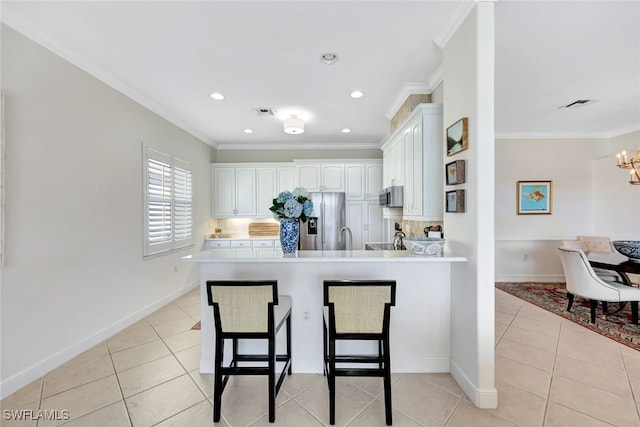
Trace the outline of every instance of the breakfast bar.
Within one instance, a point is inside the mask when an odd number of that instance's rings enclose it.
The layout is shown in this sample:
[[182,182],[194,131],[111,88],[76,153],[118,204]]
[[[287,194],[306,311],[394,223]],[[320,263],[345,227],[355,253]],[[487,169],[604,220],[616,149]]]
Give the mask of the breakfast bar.
[[[207,301],[206,282],[210,280],[278,280],[278,294],[292,296],[292,370],[298,373],[321,373],[323,368],[322,351],[322,310],[323,306],[322,285],[324,280],[359,280],[368,279],[396,281],[396,305],[391,312],[391,366],[393,372],[449,372],[451,307],[450,294],[451,270],[453,263],[466,262],[466,258],[447,254],[435,257],[413,255],[406,251],[298,251],[294,254],[284,254],[280,251],[243,250],[229,251],[216,250],[199,252],[182,258],[182,262],[199,263],[201,279],[201,348],[200,373],[213,373],[214,349],[214,335],[213,312]],[[372,342],[351,343],[361,350],[368,350]]]

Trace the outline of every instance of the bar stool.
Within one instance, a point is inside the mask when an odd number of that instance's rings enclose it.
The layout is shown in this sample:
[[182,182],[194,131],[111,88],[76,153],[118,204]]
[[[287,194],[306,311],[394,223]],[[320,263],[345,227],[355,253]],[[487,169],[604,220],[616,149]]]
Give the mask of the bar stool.
[[[262,281],[207,281],[208,302],[213,309],[215,328],[215,362],[213,408],[213,422],[219,422],[221,415],[221,401],[223,392],[230,375],[268,375],[269,415],[269,423],[275,422],[275,405],[276,397],[285,376],[285,372],[291,375],[291,296],[278,296],[276,280],[264,280]],[[238,354],[238,339],[268,339],[268,354]],[[281,327],[286,324],[286,354],[276,354],[276,337]],[[229,366],[223,366],[225,339],[232,339],[233,355]],[[240,366],[238,362],[267,362],[266,366]],[[276,362],[285,362],[284,366],[276,382]]]
[[[323,288],[324,294],[324,371],[328,381],[330,408],[330,424],[335,425],[335,376],[355,376],[382,377],[384,386],[386,425],[392,425],[391,377],[389,339],[390,307],[395,305],[396,281],[366,280],[354,281],[348,280],[334,281],[325,279]],[[373,340],[378,342],[378,354],[336,354],[336,344],[337,340]],[[339,364],[375,364],[378,366],[358,369],[350,367],[335,367]]]

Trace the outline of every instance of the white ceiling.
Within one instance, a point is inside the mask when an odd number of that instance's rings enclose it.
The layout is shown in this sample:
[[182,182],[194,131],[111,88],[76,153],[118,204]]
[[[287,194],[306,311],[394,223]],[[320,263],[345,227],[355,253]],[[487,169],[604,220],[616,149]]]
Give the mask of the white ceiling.
[[[408,91],[432,91],[442,79],[442,51],[436,44],[471,4],[468,0],[434,1],[233,1],[56,2],[2,1],[1,20],[217,148],[258,147],[336,148],[377,147],[389,133],[389,118]],[[496,134],[505,137],[608,137],[640,129],[640,1],[558,1],[554,2],[502,0],[496,3]],[[295,110],[307,115],[304,135],[286,135],[280,118],[258,116],[254,108],[270,107],[281,113]],[[579,99],[593,99],[598,102],[575,109],[557,108]],[[339,54],[339,61],[331,66],[320,63],[320,56],[328,51]],[[213,101],[209,95],[216,90],[227,97],[222,101]],[[348,96],[356,88],[366,95],[355,100]],[[348,135],[340,132],[345,126],[353,130]],[[253,129],[253,134],[242,133],[245,128]]]

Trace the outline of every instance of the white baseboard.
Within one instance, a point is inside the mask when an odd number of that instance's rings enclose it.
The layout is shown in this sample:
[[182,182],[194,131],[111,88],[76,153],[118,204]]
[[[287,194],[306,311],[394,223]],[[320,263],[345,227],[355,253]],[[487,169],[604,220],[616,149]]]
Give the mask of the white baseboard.
[[482,388],[478,388],[455,363],[452,359],[451,364],[451,374],[466,395],[476,407],[483,409],[493,409],[497,408],[498,402],[498,393],[496,387]]
[[83,339],[67,347],[6,379],[0,383],[0,399],[3,399],[16,391],[48,373],[77,356],[109,338],[127,327],[133,324],[195,288],[199,286],[201,282],[197,281],[176,290],[154,302]]
[[547,283],[564,283],[566,279],[563,274],[530,274],[524,275],[496,275],[495,280],[497,282],[524,282]]

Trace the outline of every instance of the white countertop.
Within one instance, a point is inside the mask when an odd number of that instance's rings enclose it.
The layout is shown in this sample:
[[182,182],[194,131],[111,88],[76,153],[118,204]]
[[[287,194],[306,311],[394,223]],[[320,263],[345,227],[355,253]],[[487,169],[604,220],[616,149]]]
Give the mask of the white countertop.
[[467,262],[466,257],[452,255],[445,252],[444,256],[433,257],[413,255],[408,251],[388,250],[390,251],[356,250],[312,251],[300,250],[293,254],[285,254],[279,249],[273,251],[269,250],[243,250],[206,251],[198,252],[181,258],[182,262],[201,263],[224,263],[231,262],[235,263],[248,262],[325,262],[398,262],[421,263],[436,263]]

